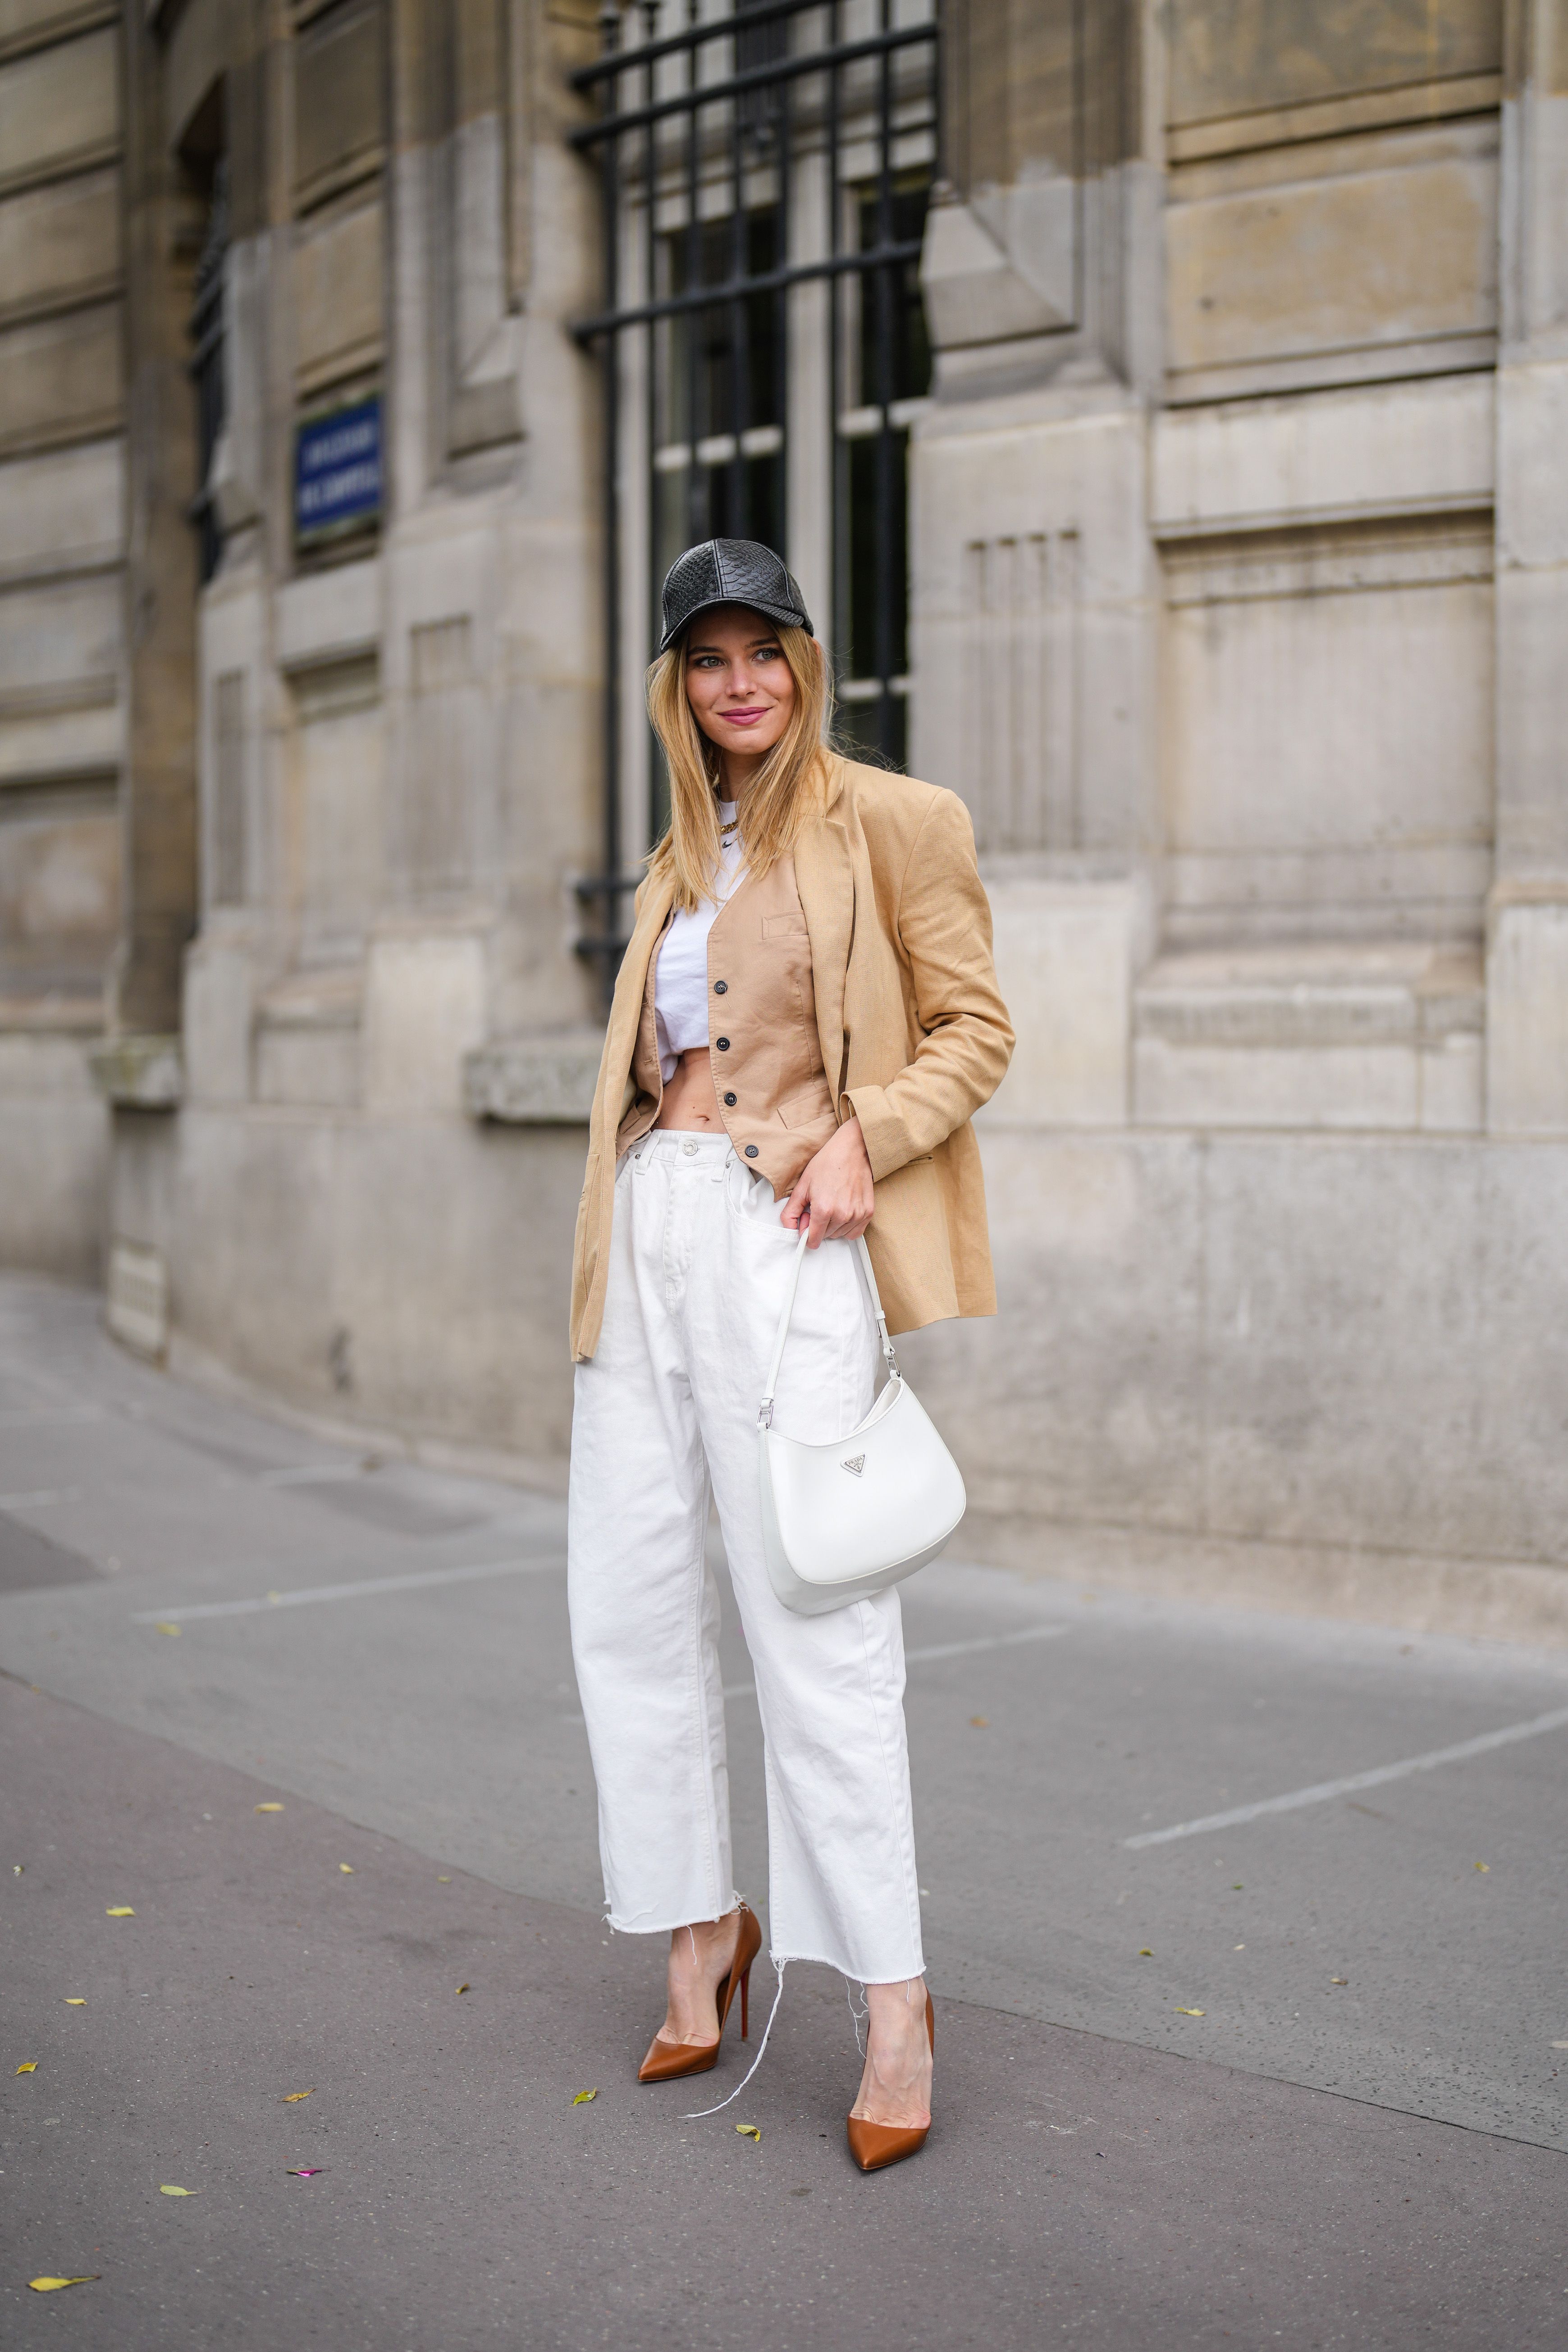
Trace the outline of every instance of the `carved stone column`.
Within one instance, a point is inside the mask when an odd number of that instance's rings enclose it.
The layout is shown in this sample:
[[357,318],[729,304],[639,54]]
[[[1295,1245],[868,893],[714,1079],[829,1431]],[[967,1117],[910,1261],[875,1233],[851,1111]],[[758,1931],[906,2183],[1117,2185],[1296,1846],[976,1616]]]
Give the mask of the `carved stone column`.
[[126,638],[128,715],[123,785],[123,917],[111,984],[110,1027],[121,1037],[170,1037],[178,1030],[182,957],[196,923],[196,826],[195,631],[197,551],[187,511],[195,490],[193,396],[187,368],[193,218],[163,134],[161,64],[154,25],[140,0],[132,0],[124,13],[126,92],[125,194],[128,539]]

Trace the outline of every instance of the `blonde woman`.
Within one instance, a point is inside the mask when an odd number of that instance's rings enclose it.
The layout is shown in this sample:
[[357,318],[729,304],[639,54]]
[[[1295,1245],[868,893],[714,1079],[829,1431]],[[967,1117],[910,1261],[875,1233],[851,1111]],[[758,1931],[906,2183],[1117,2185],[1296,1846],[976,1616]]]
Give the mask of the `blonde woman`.
[[802,1439],[832,1441],[863,1418],[874,1398],[875,1327],[853,1240],[865,1233],[892,1330],[994,1310],[981,1172],[970,1118],[1001,1080],[1013,1040],[992,967],[989,917],[965,809],[952,793],[850,761],[827,750],[827,669],[797,586],[777,556],[756,542],[716,540],[687,551],[665,580],[662,648],[648,675],[648,711],[668,763],[672,821],[649,860],[608,1022],[575,1243],[572,1334],[576,1370],[570,1497],[569,1586],[574,1650],[597,1785],[608,1916],[617,1930],[669,1935],[667,2012],[638,2073],[648,2083],[712,2068],[737,1989],[746,2033],[748,1977],[763,1935],[732,1885],[716,1588],[704,1557],[711,1495],[752,1665],[765,1748],[771,1959],[822,1962],[866,1987],[868,2045],[847,2132],[854,2158],[868,2171],[916,2152],[929,2129],[934,2024],[926,1991],[903,1710],[904,1667],[898,1591],[807,1618],[784,1608],[768,1584],[761,1529],[756,1423],[769,1354],[802,1225],[809,1242],[775,1405],[775,1424]]

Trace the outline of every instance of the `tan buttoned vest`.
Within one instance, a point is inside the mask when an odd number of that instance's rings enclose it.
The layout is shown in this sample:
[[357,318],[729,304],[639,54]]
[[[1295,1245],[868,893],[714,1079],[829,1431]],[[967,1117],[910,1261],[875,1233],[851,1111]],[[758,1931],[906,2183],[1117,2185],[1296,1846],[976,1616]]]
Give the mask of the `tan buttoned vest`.
[[[747,874],[714,919],[707,941],[710,1057],[725,1130],[749,1169],[765,1178],[781,1198],[837,1129],[833,1097],[823,1065],[814,989],[811,942],[798,891],[793,857],[784,856],[759,878]],[[649,958],[632,1066],[636,1095],[616,1133],[617,1156],[655,1126],[662,1098],[655,1012],[658,947]]]

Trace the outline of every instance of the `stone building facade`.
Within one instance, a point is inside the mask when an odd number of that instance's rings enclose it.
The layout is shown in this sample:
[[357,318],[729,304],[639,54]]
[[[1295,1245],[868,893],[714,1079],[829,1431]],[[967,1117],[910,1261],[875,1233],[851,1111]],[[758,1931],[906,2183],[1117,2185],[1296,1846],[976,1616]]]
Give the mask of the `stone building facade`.
[[603,981],[659,794],[636,701],[658,566],[688,535],[741,526],[784,541],[837,656],[846,736],[963,793],[973,812],[1020,1046],[983,1127],[1003,1316],[921,1335],[908,1354],[970,1477],[968,1553],[1506,1631],[1568,1616],[1568,0],[762,0],[762,5],[578,0],[4,0],[0,59],[0,1255],[105,1283],[121,1338],[325,1420],[558,1481],[569,1423],[565,1268]]

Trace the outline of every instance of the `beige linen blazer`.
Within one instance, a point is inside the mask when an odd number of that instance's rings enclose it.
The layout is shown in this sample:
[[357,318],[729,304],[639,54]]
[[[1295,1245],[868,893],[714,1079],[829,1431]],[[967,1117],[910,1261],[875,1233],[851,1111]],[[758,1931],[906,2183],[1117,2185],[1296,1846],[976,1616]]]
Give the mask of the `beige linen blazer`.
[[[990,911],[975,861],[972,826],[964,804],[951,792],[826,754],[794,854],[795,881],[809,935],[817,1034],[839,1118],[858,1117],[876,1183],[876,1208],[867,1237],[890,1328],[903,1332],[945,1318],[995,1312],[982,1172],[971,1119],[1005,1074],[1014,1036],[993,971]],[[614,994],[590,1125],[589,1153],[575,1234],[571,1330],[574,1358],[590,1360],[597,1345],[606,1282],[618,1129],[627,1106],[649,962],[673,900],[670,879],[649,876],[637,893],[634,928]],[[735,978],[745,982],[744,943]]]

